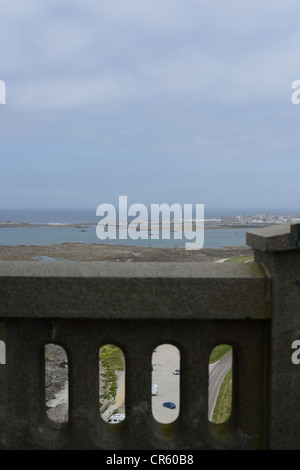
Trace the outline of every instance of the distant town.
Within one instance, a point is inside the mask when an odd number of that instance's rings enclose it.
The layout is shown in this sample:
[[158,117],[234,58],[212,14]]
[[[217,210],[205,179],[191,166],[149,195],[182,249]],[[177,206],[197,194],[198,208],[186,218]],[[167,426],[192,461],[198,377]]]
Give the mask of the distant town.
[[275,215],[271,215],[264,213],[260,213],[255,215],[238,215],[234,217],[225,216],[218,218],[205,219],[205,223],[214,225],[229,226],[248,226],[267,225],[271,225],[289,223],[300,223],[300,216],[298,215],[283,214]]

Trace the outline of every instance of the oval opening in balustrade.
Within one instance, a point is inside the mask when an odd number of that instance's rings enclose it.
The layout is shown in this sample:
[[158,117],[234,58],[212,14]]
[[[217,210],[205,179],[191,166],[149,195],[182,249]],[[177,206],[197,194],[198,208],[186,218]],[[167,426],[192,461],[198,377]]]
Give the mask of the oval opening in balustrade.
[[231,414],[232,402],[232,346],[228,344],[220,344],[215,347],[210,354],[209,363],[209,382],[208,405],[208,420],[214,423],[221,424],[228,420]]
[[68,421],[69,417],[69,388],[68,365],[68,358],[64,348],[56,344],[49,343],[45,345],[45,395],[46,413],[51,420],[57,423],[64,423]]
[[2,340],[0,340],[0,364],[6,364],[6,346],[4,341]]
[[99,396],[100,412],[102,419],[110,424],[117,424],[121,422],[125,419],[125,358],[122,350],[117,346],[113,344],[105,344],[99,348]]
[[171,344],[161,344],[154,349],[152,356],[151,370],[152,376],[151,392],[152,396],[152,413],[155,420],[162,424],[170,423],[176,420],[179,414],[180,396],[180,352],[178,348]]

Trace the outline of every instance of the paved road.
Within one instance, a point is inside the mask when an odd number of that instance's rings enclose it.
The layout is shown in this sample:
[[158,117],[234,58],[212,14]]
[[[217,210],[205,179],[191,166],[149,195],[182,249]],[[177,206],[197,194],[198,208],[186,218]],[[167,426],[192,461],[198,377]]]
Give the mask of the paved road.
[[[173,421],[177,418],[179,413],[180,393],[179,389],[180,383],[180,375],[173,375],[173,371],[180,368],[180,354],[176,347],[167,344],[158,346],[152,357],[152,361],[154,365],[154,369],[152,373],[152,383],[158,384],[158,394],[152,397],[152,410],[154,418],[159,422],[164,423],[169,423]],[[226,374],[232,365],[232,353],[230,352],[218,361],[209,365],[209,393],[208,418],[210,419],[213,411],[219,388]],[[173,401],[176,405],[176,409],[172,410],[161,406],[166,401]]]
[[211,418],[215,404],[219,389],[225,376],[229,370],[232,366],[232,350],[218,361],[209,365],[209,395],[208,414],[209,420]]

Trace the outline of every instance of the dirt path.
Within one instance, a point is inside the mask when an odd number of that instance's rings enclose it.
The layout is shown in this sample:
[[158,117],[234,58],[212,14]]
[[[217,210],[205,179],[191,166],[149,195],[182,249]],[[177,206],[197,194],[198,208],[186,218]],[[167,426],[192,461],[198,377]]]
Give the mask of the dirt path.
[[118,381],[118,390],[115,402],[114,404],[115,408],[118,408],[124,405],[125,397],[125,374],[123,371],[122,374]]

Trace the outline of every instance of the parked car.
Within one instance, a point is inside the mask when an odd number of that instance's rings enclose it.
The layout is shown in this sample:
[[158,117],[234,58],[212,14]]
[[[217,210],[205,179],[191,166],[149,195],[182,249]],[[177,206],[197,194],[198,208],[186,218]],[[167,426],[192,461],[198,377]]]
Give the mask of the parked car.
[[163,405],[164,406],[168,408],[172,409],[176,408],[176,405],[172,402],[164,402]]
[[180,369],[177,369],[173,371],[173,375],[180,375]]

